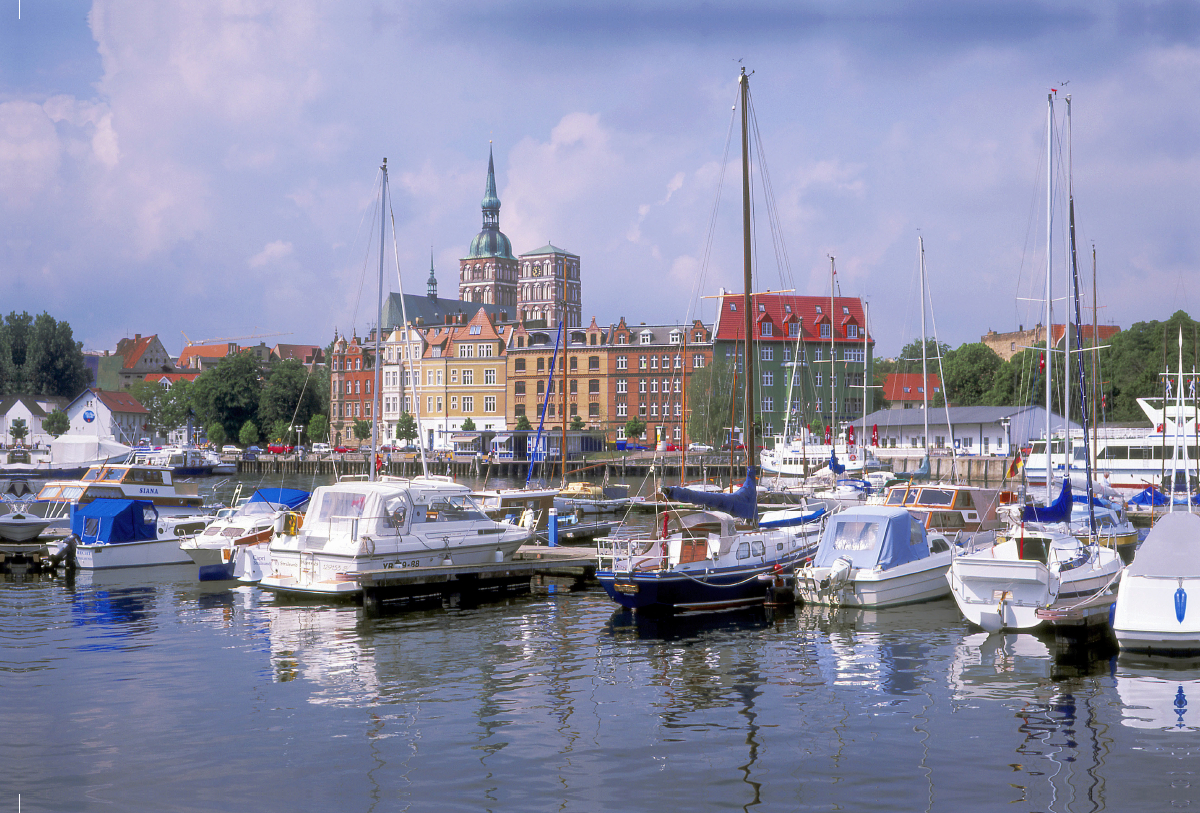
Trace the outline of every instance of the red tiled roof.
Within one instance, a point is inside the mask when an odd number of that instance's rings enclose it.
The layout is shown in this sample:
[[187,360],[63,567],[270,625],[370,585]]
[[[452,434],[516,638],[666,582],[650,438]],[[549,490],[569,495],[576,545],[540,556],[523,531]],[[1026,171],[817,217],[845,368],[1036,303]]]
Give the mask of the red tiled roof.
[[148,410],[133,397],[126,392],[115,392],[100,390],[93,390],[99,400],[113,412],[149,414]]
[[155,383],[163,381],[164,379],[168,380],[171,385],[181,380],[193,381],[202,373],[198,372],[162,373],[156,373],[146,374],[143,379],[148,382]]
[[[1116,325],[1097,325],[1094,334],[1099,336],[1098,342],[1106,342],[1122,329]],[[1051,331],[1052,341],[1052,346],[1057,347],[1062,341],[1067,327],[1063,324],[1054,324]],[[1082,340],[1086,343],[1093,343],[1093,325],[1081,325]],[[1071,341],[1074,342],[1074,336]]]
[[281,360],[297,360],[305,364],[319,363],[323,360],[324,352],[323,348],[317,345],[287,344],[278,344],[270,351]]
[[[883,396],[886,400],[895,402],[906,401],[923,401],[926,395],[920,392],[922,377],[920,373],[890,373],[884,383]],[[926,388],[929,399],[940,392],[941,386],[940,378],[936,375],[928,374]]]
[[215,358],[223,358],[229,354],[229,343],[220,343],[222,344],[202,345],[190,345],[184,348],[180,355],[178,363],[178,367],[191,367],[190,359],[194,357]]
[[132,369],[150,346],[156,335],[152,335],[133,339],[121,339],[118,343],[117,354],[122,355],[124,359],[123,369]]
[[[776,324],[783,324],[796,318],[802,319],[802,340],[820,340],[818,324],[829,319],[830,297],[763,293],[752,295],[756,324],[767,319]],[[714,340],[734,341],[743,339],[745,294],[725,294],[720,301]],[[862,343],[863,338],[847,339],[845,328],[847,324],[854,324],[862,328],[865,323],[862,301],[856,297],[836,297],[833,304],[838,318],[834,341]],[[784,330],[777,335],[756,339],[780,341],[794,340],[795,336],[788,336]],[[843,314],[843,308],[848,308],[849,314]]]

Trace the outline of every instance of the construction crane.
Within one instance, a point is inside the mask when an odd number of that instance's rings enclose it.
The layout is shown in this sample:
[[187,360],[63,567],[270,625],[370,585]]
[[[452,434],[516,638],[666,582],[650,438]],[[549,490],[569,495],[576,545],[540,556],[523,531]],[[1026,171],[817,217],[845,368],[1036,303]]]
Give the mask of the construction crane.
[[186,342],[186,346],[214,344],[221,342],[241,341],[249,339],[293,335],[292,332],[279,332],[275,333],[259,334],[237,337],[225,337],[194,341],[189,338],[186,333],[181,330]]

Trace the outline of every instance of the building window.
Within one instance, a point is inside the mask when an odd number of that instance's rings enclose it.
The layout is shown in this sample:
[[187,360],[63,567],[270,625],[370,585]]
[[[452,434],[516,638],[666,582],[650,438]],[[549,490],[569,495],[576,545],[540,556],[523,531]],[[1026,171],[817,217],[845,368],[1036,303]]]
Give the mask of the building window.
[[856,325],[849,325],[847,328],[847,338],[852,339],[858,339],[858,329]]
[[458,396],[450,396],[450,406],[451,410],[458,411]]
[[[590,356],[588,359],[588,371],[598,371],[600,366],[598,356]],[[595,338],[594,336],[591,338]]]
[[465,358],[473,357],[474,353],[474,346],[469,344],[460,344],[458,349],[459,351],[458,356]]
[[701,354],[695,354],[693,357],[693,369],[699,369],[704,367],[704,356]]
[[443,413],[443,399],[440,395],[436,399],[436,413]]
[[658,393],[658,383],[657,379],[650,379],[650,393]]
[[455,384],[458,382],[458,373],[457,369],[451,369],[450,372],[450,383]]
[[[627,405],[623,403],[616,404],[617,416],[620,417],[627,417]],[[623,432],[620,428],[618,431]]]
[[514,394],[519,395],[524,395],[526,391],[526,382],[522,381],[516,381],[514,385]]
[[658,418],[658,405],[653,402],[650,406],[650,417]]
[[765,337],[769,337],[773,336],[773,324],[769,322],[763,322],[761,326],[761,335]]
[[545,368],[545,359],[539,357],[537,360],[536,369],[538,373],[544,372]]
[[773,371],[763,371],[762,376],[762,385],[768,387],[773,386]]
[[643,355],[639,357],[639,369],[647,369],[648,365],[648,361],[647,356]]
[[494,413],[496,410],[496,396],[484,396],[484,413]]
[[523,358],[517,358],[514,363],[514,371],[522,373],[526,371],[526,360]]
[[480,357],[489,357],[493,356],[493,345],[489,344],[481,344],[477,346],[477,355]]
[[462,369],[462,384],[467,385],[473,385],[474,381],[474,375],[473,377],[474,370],[470,369]]
[[790,322],[788,326],[787,334],[789,338],[795,338],[799,336],[800,328],[800,324],[797,322]]
[[514,415],[518,417],[526,414],[526,409],[524,404],[518,404],[514,406]]
[[489,368],[484,370],[484,385],[496,385],[496,368]]
[[427,396],[427,401],[426,410],[429,414],[433,412],[433,396]]
[[621,378],[623,379],[617,379],[616,386],[616,391],[619,395],[627,392],[627,379]]
[[820,338],[832,338],[832,331],[830,323],[823,323],[820,327]]
[[649,359],[649,363],[650,369],[658,369],[658,360],[657,356],[651,356]]
[[773,347],[760,347],[760,361],[773,361]]
[[625,434],[624,427],[618,427],[616,430],[616,438],[620,440],[621,439],[625,439]]
[[473,400],[473,396],[462,396],[462,411],[468,413],[474,411]]
[[639,393],[647,393],[647,379],[639,379]]
[[589,404],[589,418],[598,418],[600,413],[599,408],[599,403],[593,402]]
[[621,370],[627,369],[627,356],[618,356],[616,359],[616,369]]
[[646,345],[651,344],[652,340],[652,335],[650,331],[644,331],[639,334],[639,340],[641,344]]
[[598,394],[600,390],[599,385],[599,379],[590,379],[588,383],[588,390],[589,394]]
[[762,398],[762,412],[769,412],[773,411],[773,397],[767,396]]
[[647,403],[639,403],[638,408],[638,413],[639,417],[647,417]]

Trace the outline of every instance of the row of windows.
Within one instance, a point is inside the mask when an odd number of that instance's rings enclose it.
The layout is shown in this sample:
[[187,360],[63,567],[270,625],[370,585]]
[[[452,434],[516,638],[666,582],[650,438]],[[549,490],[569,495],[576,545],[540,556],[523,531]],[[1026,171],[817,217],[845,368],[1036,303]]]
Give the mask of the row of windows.
[[[426,396],[426,413],[442,413],[445,402],[442,396]],[[461,411],[469,413],[475,410],[475,396],[461,396]],[[483,413],[496,413],[496,396],[484,396],[483,401]],[[450,396],[450,411],[458,411],[460,407],[460,396]],[[408,400],[405,398],[405,406],[408,407]]]

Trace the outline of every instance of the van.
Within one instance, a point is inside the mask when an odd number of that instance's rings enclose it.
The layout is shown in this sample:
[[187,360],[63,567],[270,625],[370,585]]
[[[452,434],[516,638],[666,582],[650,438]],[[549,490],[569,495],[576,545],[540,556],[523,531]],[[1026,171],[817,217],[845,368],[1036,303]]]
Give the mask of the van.
[[312,454],[317,455],[326,455],[331,453],[331,446],[327,443],[313,443],[311,450]]

